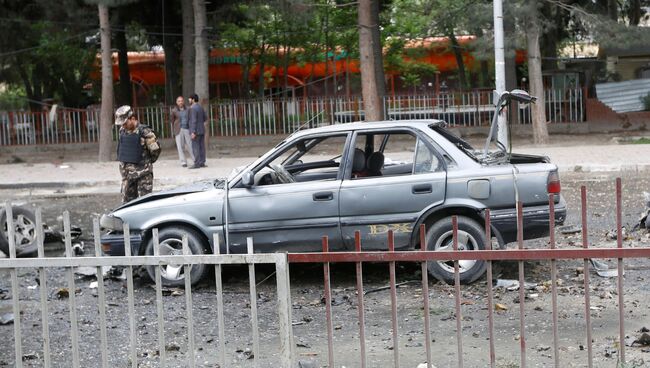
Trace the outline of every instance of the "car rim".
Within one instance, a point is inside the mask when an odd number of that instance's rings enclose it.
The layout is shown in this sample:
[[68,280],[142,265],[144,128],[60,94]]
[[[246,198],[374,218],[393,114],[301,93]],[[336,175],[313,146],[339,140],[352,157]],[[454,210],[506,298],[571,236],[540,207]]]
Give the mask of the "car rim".
[[[181,280],[185,278],[184,266],[179,264],[170,264],[166,265],[161,265],[161,276],[168,280],[176,281],[177,280]],[[182,246],[182,241],[178,239],[171,238],[165,240],[160,243],[160,255],[183,255]],[[190,272],[192,266],[190,264]]]
[[[35,225],[33,221],[23,215],[18,215],[14,220],[14,233],[15,243],[16,249],[20,249],[24,246],[31,244],[35,241]],[[8,235],[8,229],[5,221],[3,228],[5,234]]]
[[[474,250],[478,249],[478,244],[475,238],[466,231],[457,230],[458,251]],[[453,251],[453,231],[450,230],[438,238],[433,249],[436,251]],[[476,260],[459,260],[459,273],[461,274],[468,271],[476,264]],[[454,274],[454,261],[438,261],[438,265],[445,271]]]

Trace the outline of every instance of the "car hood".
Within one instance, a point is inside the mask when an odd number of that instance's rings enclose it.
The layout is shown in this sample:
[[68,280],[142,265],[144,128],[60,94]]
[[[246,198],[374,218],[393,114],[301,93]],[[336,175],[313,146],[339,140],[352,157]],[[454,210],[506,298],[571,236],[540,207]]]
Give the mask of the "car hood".
[[146,195],[135,199],[116,208],[114,211],[140,204],[170,197],[192,193],[201,192],[218,188],[223,188],[224,181],[220,178],[215,180],[210,180],[202,181],[170,189],[152,193]]

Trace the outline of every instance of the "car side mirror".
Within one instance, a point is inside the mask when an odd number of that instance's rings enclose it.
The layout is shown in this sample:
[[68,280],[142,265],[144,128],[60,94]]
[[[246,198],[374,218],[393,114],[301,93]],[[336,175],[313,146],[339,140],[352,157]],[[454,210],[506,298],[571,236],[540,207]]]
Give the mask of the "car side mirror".
[[242,184],[246,187],[252,187],[254,184],[254,175],[251,171],[247,171],[243,173],[242,178]]

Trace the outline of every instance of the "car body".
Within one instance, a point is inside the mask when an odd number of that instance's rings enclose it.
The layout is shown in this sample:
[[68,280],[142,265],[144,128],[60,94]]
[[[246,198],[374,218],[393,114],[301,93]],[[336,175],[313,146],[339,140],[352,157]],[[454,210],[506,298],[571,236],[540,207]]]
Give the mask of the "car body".
[[[387,231],[393,230],[396,249],[413,249],[419,246],[419,225],[426,224],[428,249],[445,250],[451,247],[451,216],[458,215],[460,250],[485,249],[492,242],[485,239],[484,228],[485,209],[490,209],[493,236],[502,247],[517,239],[516,199],[522,202],[525,240],[547,236],[549,229],[549,189],[554,195],[556,224],[562,224],[566,215],[566,205],[560,193],[557,169],[546,157],[486,152],[483,158],[470,145],[447,130],[444,122],[433,120],[366,122],[350,123],[297,131],[258,159],[224,180],[208,181],[147,195],[125,204],[101,218],[101,225],[110,232],[101,237],[103,250],[108,255],[124,255],[123,223],[128,223],[131,235],[131,254],[152,254],[152,228],[161,230],[161,254],[180,254],[181,234],[189,233],[192,253],[204,253],[213,251],[215,233],[221,240],[222,253],[246,253],[246,237],[254,237],[254,252],[304,252],[321,251],[321,237],[328,236],[331,251],[354,250],[355,231],[360,231],[363,250],[387,250]],[[481,261],[462,261],[461,266],[461,281],[470,282],[483,275],[485,264]],[[430,262],[429,272],[445,281],[453,281],[453,263]],[[180,284],[184,276],[177,267],[162,275],[167,284]],[[205,270],[199,269],[196,276],[200,278]]]

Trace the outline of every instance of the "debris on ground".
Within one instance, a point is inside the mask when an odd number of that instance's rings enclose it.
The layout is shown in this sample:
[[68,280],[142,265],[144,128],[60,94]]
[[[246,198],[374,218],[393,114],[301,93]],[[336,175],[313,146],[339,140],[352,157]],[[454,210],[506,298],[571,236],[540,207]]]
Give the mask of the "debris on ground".
[[[520,285],[518,280],[501,279],[497,279],[495,284],[492,286],[495,288],[504,288],[509,291],[514,291],[518,290]],[[536,288],[538,285],[537,283],[532,283],[524,282],[524,289],[528,290],[532,290]]]
[[647,333],[645,332],[641,334],[641,336],[636,339],[632,342],[630,346],[633,346],[637,344],[640,346],[650,346],[650,335]]
[[110,266],[106,267],[102,267],[103,276],[111,279],[118,280],[126,280],[126,276],[125,269],[124,267],[117,267]]
[[[380,287],[364,291],[364,295],[365,295],[376,292],[387,290],[388,290],[392,287],[389,285],[381,287]],[[398,287],[413,283],[417,283],[422,282],[419,280],[410,280],[394,284],[397,289]]]
[[427,365],[426,361],[425,363],[422,363],[417,366],[417,368],[436,368],[436,366],[432,364],[428,365]]
[[[162,288],[161,291],[163,296],[180,296],[184,295],[184,290],[179,288]],[[155,284],[150,287],[155,288]]]
[[[605,236],[606,240],[611,241],[617,240],[618,236],[618,233],[616,229],[614,229],[608,231]],[[626,227],[624,225],[621,229],[622,239],[625,240],[629,238],[629,235]]]
[[583,232],[582,231],[582,227],[578,225],[567,225],[559,227],[557,229],[561,234],[566,235],[574,234]]
[[591,264],[592,266],[595,270],[598,275],[602,277],[607,278],[617,277],[618,275],[618,269],[609,269],[609,266],[604,262],[597,259],[590,259]]
[[96,267],[84,266],[80,267],[78,267],[74,270],[75,274],[80,275],[87,277],[92,277],[96,276]]
[[6,313],[1,315],[0,316],[0,325],[6,325],[14,322],[14,314],[12,313]]
[[85,254],[84,253],[84,243],[82,240],[80,243],[76,243],[72,245],[72,250],[74,254],[75,255],[77,256]]

